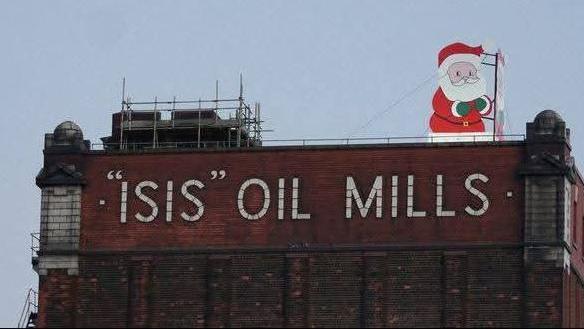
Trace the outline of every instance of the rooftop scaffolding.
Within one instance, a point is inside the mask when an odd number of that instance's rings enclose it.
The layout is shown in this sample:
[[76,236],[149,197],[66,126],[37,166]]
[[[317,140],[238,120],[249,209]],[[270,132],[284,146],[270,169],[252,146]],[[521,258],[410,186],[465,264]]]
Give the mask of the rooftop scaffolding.
[[192,148],[217,147],[244,147],[261,146],[262,141],[261,114],[260,104],[256,103],[252,106],[245,101],[243,95],[243,88],[241,84],[239,98],[232,98],[220,99],[217,91],[215,99],[207,100],[178,100],[174,98],[169,101],[159,101],[156,97],[154,101],[138,102],[131,101],[129,97],[122,100],[122,111],[112,114],[112,135],[101,139],[106,150],[125,150],[130,145],[143,149],[170,148]]

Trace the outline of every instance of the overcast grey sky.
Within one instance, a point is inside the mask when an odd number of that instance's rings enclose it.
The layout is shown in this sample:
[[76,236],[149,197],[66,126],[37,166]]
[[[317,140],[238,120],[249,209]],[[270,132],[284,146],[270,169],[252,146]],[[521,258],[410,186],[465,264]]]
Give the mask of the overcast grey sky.
[[[261,102],[266,128],[276,129],[265,138],[346,137],[436,71],[437,53],[446,44],[457,40],[477,45],[485,40],[493,40],[507,55],[506,84],[506,106],[511,124],[509,133],[523,133],[527,122],[546,107],[557,110],[572,129],[573,144],[579,165],[584,157],[583,127],[584,92],[583,31],[584,1],[268,1],[94,1],[22,1],[0,2],[0,95],[2,100],[0,194],[3,213],[0,241],[0,326],[14,326],[28,287],[37,287],[36,276],[30,265],[29,233],[39,230],[40,190],[34,185],[34,178],[42,164],[43,133],[52,131],[57,124],[67,119],[75,120],[93,143],[109,133],[111,113],[119,109],[122,76],[127,77],[129,94],[137,101],[158,98],[212,98],[215,80],[219,80],[221,96],[237,96],[239,74],[243,72],[247,99]],[[430,102],[437,83],[431,82],[380,117],[354,137],[377,136],[420,136],[424,134],[431,109]]]

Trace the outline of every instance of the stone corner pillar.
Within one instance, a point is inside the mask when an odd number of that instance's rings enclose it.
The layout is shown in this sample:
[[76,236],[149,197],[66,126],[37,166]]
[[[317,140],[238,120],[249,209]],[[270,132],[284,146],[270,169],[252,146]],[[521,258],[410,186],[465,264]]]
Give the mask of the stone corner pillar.
[[551,326],[562,327],[563,272],[569,271],[570,249],[571,192],[575,179],[570,142],[570,132],[562,118],[551,109],[538,113],[533,122],[527,123],[526,152],[524,162],[519,173],[524,179],[525,191],[524,252],[525,293],[524,326],[529,327]]

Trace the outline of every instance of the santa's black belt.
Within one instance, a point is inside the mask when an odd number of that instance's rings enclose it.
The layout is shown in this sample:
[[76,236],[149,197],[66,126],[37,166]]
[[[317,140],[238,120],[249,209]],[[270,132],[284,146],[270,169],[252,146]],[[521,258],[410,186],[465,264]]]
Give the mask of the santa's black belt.
[[478,120],[472,122],[466,121],[458,122],[449,120],[448,118],[442,116],[435,112],[434,113],[435,115],[440,118],[450,123],[458,125],[467,126],[476,124],[480,122],[482,122],[482,118]]

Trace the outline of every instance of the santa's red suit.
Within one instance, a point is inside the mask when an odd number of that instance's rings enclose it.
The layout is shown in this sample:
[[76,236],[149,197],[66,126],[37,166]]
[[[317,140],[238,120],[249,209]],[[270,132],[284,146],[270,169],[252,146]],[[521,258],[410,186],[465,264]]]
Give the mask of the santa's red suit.
[[[485,132],[485,128],[482,117],[488,115],[492,109],[492,103],[488,96],[484,95],[474,100],[467,102],[452,101],[447,98],[441,88],[438,88],[433,98],[432,103],[434,112],[430,120],[430,127],[433,132],[444,133]],[[457,106],[462,103],[466,103],[469,109],[467,115],[460,115],[457,111]],[[482,109],[479,108],[480,105],[485,105],[486,102],[486,106]]]

